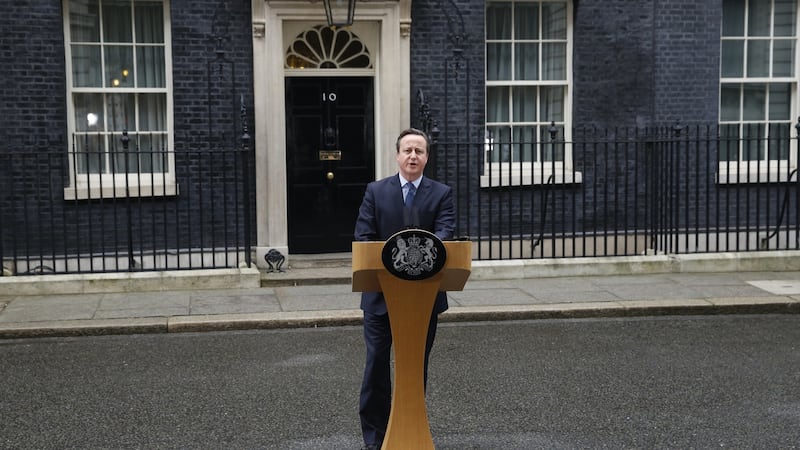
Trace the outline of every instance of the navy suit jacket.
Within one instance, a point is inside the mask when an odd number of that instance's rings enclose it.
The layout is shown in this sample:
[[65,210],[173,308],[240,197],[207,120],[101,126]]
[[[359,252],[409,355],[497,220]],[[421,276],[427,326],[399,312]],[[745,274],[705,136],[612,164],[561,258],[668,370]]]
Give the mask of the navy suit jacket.
[[[451,187],[423,176],[414,198],[413,206],[410,210],[404,206],[403,196],[399,176],[395,175],[369,183],[362,202],[355,228],[355,241],[384,241],[397,232],[410,227],[423,229],[434,233],[442,240],[452,239],[455,225],[455,212]],[[361,299],[361,309],[372,314],[386,314],[387,310],[383,294],[376,292],[363,292]],[[439,292],[434,307],[436,314],[444,311],[448,308],[446,292]]]

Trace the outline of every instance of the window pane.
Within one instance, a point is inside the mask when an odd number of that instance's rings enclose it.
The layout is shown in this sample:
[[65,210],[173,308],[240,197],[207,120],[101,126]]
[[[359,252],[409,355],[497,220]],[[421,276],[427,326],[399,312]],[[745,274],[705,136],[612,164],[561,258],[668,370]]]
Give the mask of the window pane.
[[502,127],[487,127],[487,138],[489,142],[487,144],[487,151],[490,155],[486,159],[493,162],[505,161],[509,161],[510,156],[511,128],[503,125]]
[[748,42],[747,71],[747,77],[769,77],[769,41],[763,40],[752,40]]
[[548,2],[542,4],[542,39],[567,39],[567,12],[566,3],[554,3]]
[[134,87],[132,74],[133,62],[133,54],[132,47],[128,46],[105,46],[105,67],[106,87]]
[[128,43],[132,42],[131,11],[131,6],[129,1],[125,0],[105,0],[102,5],[103,15],[103,34],[105,42]]
[[795,14],[796,5],[794,0],[775,0],[775,15],[774,36],[795,36],[796,23],[795,22],[796,12]]
[[564,87],[560,86],[543,86],[540,91],[541,93],[541,103],[540,107],[541,111],[541,121],[552,122],[550,121],[560,122],[564,122],[564,95],[565,97]]
[[511,44],[491,44],[487,44],[487,66],[486,70],[487,76],[487,80],[511,80]]
[[166,131],[166,98],[165,94],[139,94],[139,130],[144,131]]
[[70,38],[72,42],[99,42],[100,33],[98,0],[72,0],[69,5],[70,11]]
[[566,44],[562,43],[544,43],[542,46],[542,79],[547,80],[566,80]]
[[164,43],[163,16],[163,7],[161,2],[143,1],[137,1],[135,7],[136,21],[136,42],[141,43]]
[[129,133],[127,147],[126,146],[121,135],[114,135],[116,142],[111,144],[111,170],[113,174],[130,173],[139,173],[140,169],[139,163],[138,146],[138,135],[134,133]]
[[71,45],[73,87],[98,87],[102,86],[101,56],[100,57],[101,46]]
[[534,43],[515,44],[515,80],[538,80],[538,44]]
[[550,131],[550,126],[541,126],[542,155],[541,155],[543,162],[564,161],[564,130],[562,126],[555,126],[556,132],[553,136]]
[[765,114],[766,86],[763,84],[746,84],[743,88],[743,120],[765,120]]
[[492,2],[488,4],[486,14],[486,38],[491,40],[496,39],[511,39],[511,3]]
[[162,173],[166,165],[166,135],[159,133],[149,133],[147,134],[139,134],[138,139],[138,151],[141,161],[141,168],[144,173]]
[[106,162],[105,141],[105,136],[100,133],[90,133],[88,134],[76,135],[74,140],[75,152],[71,157],[73,158],[73,163],[78,174],[101,173],[105,171]]
[[[343,51],[347,51],[351,56],[362,52],[362,48],[354,49],[357,51],[353,52],[350,48],[349,50],[347,45],[351,40],[344,34],[340,34],[338,33],[334,36],[333,34],[326,31],[322,31],[322,36],[333,42],[333,54],[338,54]],[[354,42],[354,43],[361,47],[360,42]]]
[[723,0],[723,11],[722,34],[724,36],[744,36],[744,6],[745,0]]
[[508,105],[508,98],[509,88],[504,86],[505,87],[487,87],[487,122],[506,122],[509,120]]
[[104,130],[104,125],[103,94],[73,94],[74,112],[75,116],[74,118],[76,131],[82,131],[95,132]]
[[736,40],[733,41],[727,40],[722,42],[721,55],[721,77],[732,78],[738,78],[743,76],[744,58],[744,41]]
[[769,1],[760,1],[752,0],[748,2],[748,36],[770,36],[771,2]]
[[164,47],[142,46],[137,46],[137,87],[165,87],[165,69],[164,64],[165,60]]
[[739,160],[739,125],[724,125],[720,127],[720,138],[721,136],[720,144],[719,157],[720,161],[730,161],[735,162]]
[[537,3],[517,3],[514,11],[515,31],[515,39],[538,40],[539,38],[539,31],[538,26],[539,18],[538,11],[539,7]]
[[515,143],[512,154],[512,160],[516,162],[519,161],[529,162],[533,160],[534,156],[536,126],[524,126],[522,127],[515,127],[513,131]]
[[135,94],[111,94],[107,96],[107,112],[109,115],[109,130],[114,131],[133,130],[135,124],[134,120],[135,116]]
[[771,84],[769,87],[769,120],[791,120],[790,103],[791,98],[790,89],[790,85],[781,83],[782,84]]
[[769,124],[769,139],[767,143],[768,147],[768,159],[772,161],[779,160],[789,160],[790,132],[790,124],[786,123],[782,123],[778,124]]
[[721,105],[720,112],[720,121],[737,121],[741,119],[740,112],[740,89],[739,85],[726,84],[721,86],[720,101]]
[[794,76],[794,40],[773,40],[773,77],[790,77]]
[[765,128],[763,124],[744,124],[743,129],[742,143],[743,145],[743,153],[742,158],[746,161],[755,161],[764,159],[764,146]]
[[524,87],[514,87],[512,100],[513,102],[513,121],[518,122],[531,122],[536,121],[537,93],[537,90],[535,86],[526,86]]

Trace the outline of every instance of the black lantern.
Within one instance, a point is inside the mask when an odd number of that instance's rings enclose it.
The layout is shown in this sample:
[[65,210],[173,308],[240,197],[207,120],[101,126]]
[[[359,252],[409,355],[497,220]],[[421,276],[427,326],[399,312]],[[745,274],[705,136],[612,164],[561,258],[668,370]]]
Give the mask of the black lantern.
[[343,27],[353,25],[355,6],[356,0],[323,0],[328,26],[333,27]]

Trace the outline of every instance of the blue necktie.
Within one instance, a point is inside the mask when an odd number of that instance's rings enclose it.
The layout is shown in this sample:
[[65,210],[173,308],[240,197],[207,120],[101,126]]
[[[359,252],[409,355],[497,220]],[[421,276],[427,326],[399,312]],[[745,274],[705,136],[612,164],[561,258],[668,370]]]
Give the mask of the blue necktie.
[[408,190],[405,200],[405,205],[406,207],[410,207],[412,206],[416,191],[416,186],[415,188],[414,184],[409,182],[408,184],[407,182]]

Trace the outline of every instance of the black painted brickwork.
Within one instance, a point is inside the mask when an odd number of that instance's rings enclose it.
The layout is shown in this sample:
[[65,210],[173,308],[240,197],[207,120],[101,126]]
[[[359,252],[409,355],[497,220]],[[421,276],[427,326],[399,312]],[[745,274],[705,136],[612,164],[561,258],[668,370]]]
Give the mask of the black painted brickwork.
[[589,127],[608,128],[652,125],[655,97],[653,39],[653,1],[608,0],[583,0],[574,8],[573,87],[573,124],[577,127]]
[[672,0],[656,2],[656,71],[656,109],[653,120],[659,124],[679,122],[685,125],[697,125],[716,124],[718,120],[721,16],[721,0]]
[[64,148],[66,140],[66,114],[64,73],[65,69],[61,3],[57,0],[41,0],[11,1],[5,0],[2,5],[0,17],[0,86],[0,119],[0,152],[15,150],[32,151],[44,148]]
[[[250,0],[221,1],[213,0],[198,1],[186,0],[173,0],[171,7],[172,18],[174,113],[176,151],[187,150],[200,150],[228,144],[242,132],[239,122],[239,97],[243,94],[250,123],[247,128],[253,131],[252,116],[252,47],[250,5]],[[231,76],[235,77],[235,87],[232,82]]]

